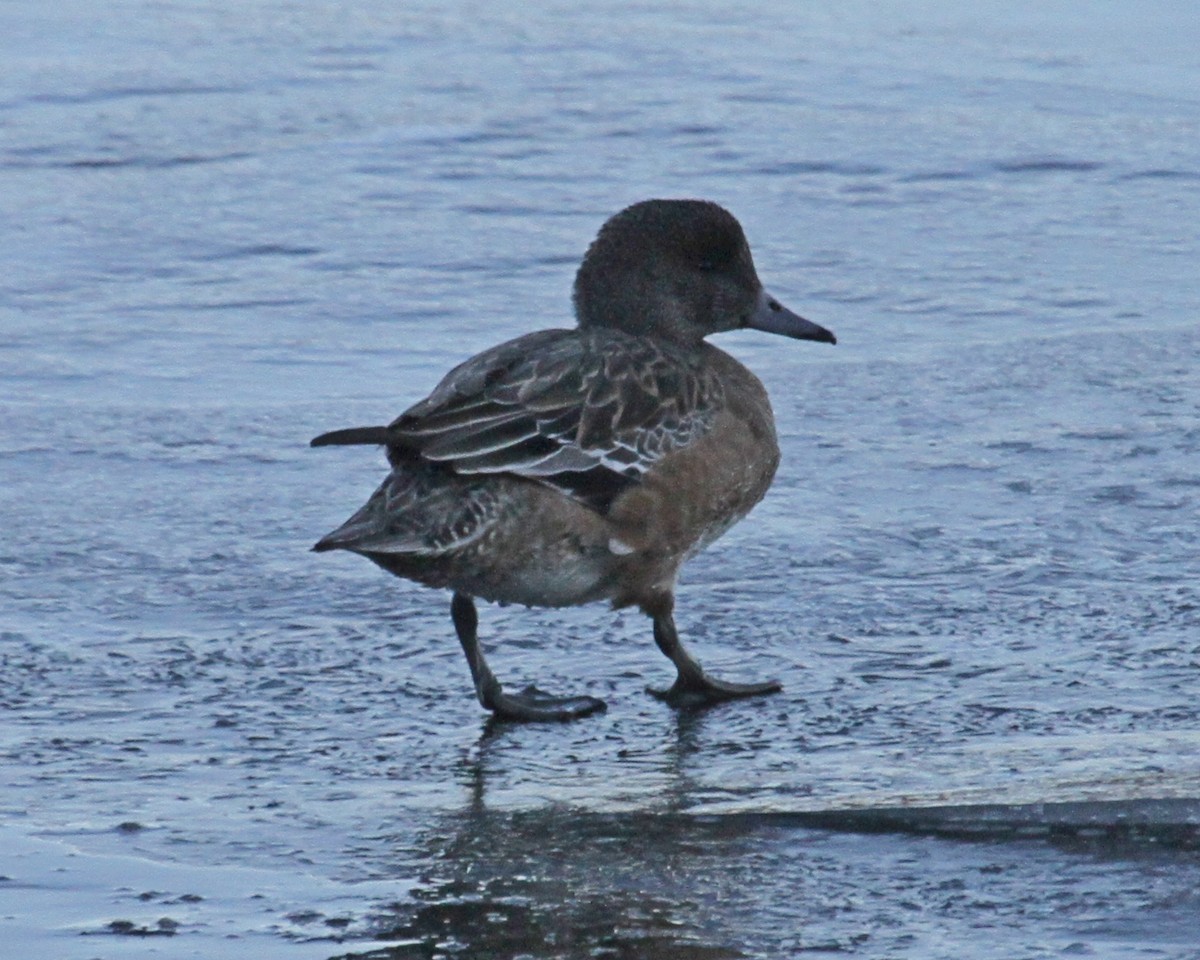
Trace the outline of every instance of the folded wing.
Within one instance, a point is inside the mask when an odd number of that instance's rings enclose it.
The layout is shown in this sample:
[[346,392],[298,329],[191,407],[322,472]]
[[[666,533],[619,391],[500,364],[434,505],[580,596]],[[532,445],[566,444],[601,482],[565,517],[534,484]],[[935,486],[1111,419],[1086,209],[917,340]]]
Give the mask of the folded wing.
[[639,481],[657,460],[694,442],[709,429],[724,400],[718,380],[705,373],[697,357],[670,345],[606,330],[552,330],[530,334],[485,351],[452,370],[430,396],[401,415],[385,431],[392,463],[418,458],[443,465],[462,475],[506,473],[543,481],[603,512],[623,490]]

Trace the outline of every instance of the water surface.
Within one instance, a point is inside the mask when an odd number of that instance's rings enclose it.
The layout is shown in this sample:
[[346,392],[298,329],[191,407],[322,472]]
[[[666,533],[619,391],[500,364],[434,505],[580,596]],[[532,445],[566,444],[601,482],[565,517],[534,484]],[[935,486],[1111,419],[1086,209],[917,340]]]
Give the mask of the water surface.
[[[782,957],[818,951],[874,958],[1199,957],[1198,780],[1200,333],[1195,268],[1200,252],[1200,30],[1181,4],[1008,4],[1002,17],[932,0],[891,13],[869,4],[765,4],[732,23],[723,5],[536,4],[513,12],[464,4],[125,3],[7,4],[0,13],[0,251],[0,466],[1,919],[5,938],[29,957]],[[572,271],[601,221],[629,202],[653,195],[712,197],[740,216],[771,291],[840,336],[836,350],[733,334],[719,340],[760,374],[774,398],[785,461],[773,491],[753,515],[684,571],[679,628],[714,674],[782,678],[783,695],[694,714],[672,712],[642,691],[671,677],[639,613],[484,608],[481,623],[501,679],[605,697],[609,713],[566,727],[493,727],[475,705],[442,595],[393,580],[354,557],[312,557],[306,547],[355,509],[383,474],[371,450],[308,450],[312,434],[398,414],[469,353],[534,328],[568,325]]]

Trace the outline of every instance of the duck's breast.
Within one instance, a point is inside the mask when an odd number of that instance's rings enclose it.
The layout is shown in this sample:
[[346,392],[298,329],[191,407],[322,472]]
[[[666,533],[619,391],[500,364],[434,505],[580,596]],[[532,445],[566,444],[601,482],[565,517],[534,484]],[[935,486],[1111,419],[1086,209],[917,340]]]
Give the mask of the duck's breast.
[[721,385],[723,402],[708,431],[682,449],[674,451],[656,463],[639,484],[617,499],[609,515],[622,541],[638,552],[658,553],[683,560],[707,546],[749,512],[763,498],[773,479],[780,457],[769,399],[759,379],[730,355],[706,344],[706,359]]

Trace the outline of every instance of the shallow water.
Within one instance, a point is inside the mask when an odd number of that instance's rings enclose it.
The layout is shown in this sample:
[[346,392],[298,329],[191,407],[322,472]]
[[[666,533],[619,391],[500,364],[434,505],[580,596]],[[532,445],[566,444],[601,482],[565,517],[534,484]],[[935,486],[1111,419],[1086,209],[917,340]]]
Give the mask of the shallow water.
[[[705,1],[665,8],[541,3],[514,13],[458,5],[130,3],[6,4],[0,12],[0,251],[0,403],[0,679],[0,930],[22,957],[779,957],[814,951],[883,958],[1200,957],[1199,497],[1200,493],[1199,28],[1183,5],[1047,4],[1007,5],[1003,21],[955,5],[769,4],[731,27],[726,8]],[[371,450],[308,450],[318,431],[393,416],[467,354],[530,329],[568,324],[572,271],[600,221],[626,203],[651,195],[711,196],[740,216],[771,291],[840,335],[837,349],[730,334],[719,340],[763,376],[775,403],[785,461],[768,500],[685,571],[677,615],[686,639],[714,674],[783,679],[783,695],[694,714],[675,714],[642,691],[671,677],[638,613],[481,609],[501,679],[605,697],[609,712],[567,727],[493,727],[479,713],[441,595],[390,579],[356,557],[312,557],[306,547],[355,509],[383,474]]]

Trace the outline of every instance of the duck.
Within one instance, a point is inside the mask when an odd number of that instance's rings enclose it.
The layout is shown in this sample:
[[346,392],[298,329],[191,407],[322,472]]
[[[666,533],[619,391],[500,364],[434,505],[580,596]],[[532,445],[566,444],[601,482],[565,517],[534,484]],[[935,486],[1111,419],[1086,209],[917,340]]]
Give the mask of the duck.
[[835,345],[833,332],[789,310],[767,292],[757,274],[743,228],[732,214],[712,201],[693,199],[649,199],[626,207],[603,224],[579,266],[572,289],[576,327],[535,331],[486,349],[450,370],[431,393],[384,426],[355,427],[322,433],[311,446],[382,445],[391,471],[362,507],[312,548],[316,552],[343,550],[365,557],[392,575],[451,593],[450,614],[481,706],[499,721],[569,721],[607,709],[599,697],[549,694],[535,685],[511,692],[496,678],[479,643],[476,601],[556,608],[606,601],[615,609],[637,607],[650,618],[655,643],[676,669],[672,685],[648,692],[681,709],[779,692],[778,680],[736,682],[709,676],[683,644],[673,616],[680,567],[747,515],[768,491],[781,459],[772,409],[764,384],[737,359],[706,341],[713,334],[744,329]]

